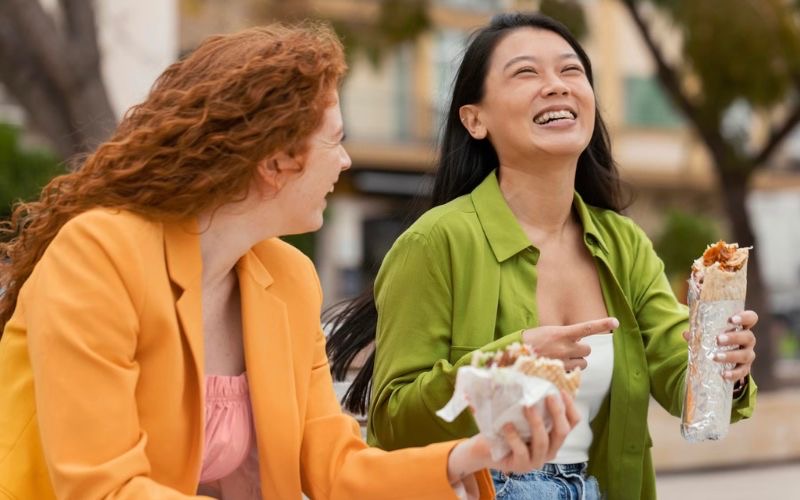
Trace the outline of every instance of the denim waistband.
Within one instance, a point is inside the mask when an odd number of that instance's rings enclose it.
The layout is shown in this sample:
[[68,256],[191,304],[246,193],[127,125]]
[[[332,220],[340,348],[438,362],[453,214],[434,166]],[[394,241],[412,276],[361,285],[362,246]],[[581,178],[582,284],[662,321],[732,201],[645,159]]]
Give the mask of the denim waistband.
[[583,474],[587,467],[587,462],[582,463],[564,464],[557,464],[547,463],[541,468],[539,470],[547,473],[556,474]]
[[523,479],[529,475],[534,476],[542,473],[559,476],[584,475],[587,468],[587,462],[582,463],[562,464],[545,463],[543,467],[532,471],[528,473],[514,473],[506,475],[499,471],[493,471],[498,473],[498,475],[511,477],[519,479]]

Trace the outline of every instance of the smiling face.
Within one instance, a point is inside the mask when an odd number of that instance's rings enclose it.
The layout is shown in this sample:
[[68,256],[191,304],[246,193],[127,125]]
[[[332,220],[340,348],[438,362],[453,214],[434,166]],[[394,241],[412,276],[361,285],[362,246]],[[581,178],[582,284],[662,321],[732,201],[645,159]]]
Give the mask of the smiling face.
[[343,122],[338,97],[338,93],[334,92],[332,104],[325,110],[321,124],[308,140],[308,148],[301,158],[284,157],[276,161],[282,164],[294,164],[296,168],[282,167],[285,179],[276,196],[276,200],[283,207],[282,214],[284,230],[281,234],[298,234],[317,230],[322,226],[323,220],[322,214],[326,206],[326,196],[332,192],[341,172],[351,166],[351,160],[342,143],[344,136]]
[[488,137],[497,152],[502,165],[525,165],[542,157],[574,157],[575,161],[589,143],[593,132],[595,117],[595,103],[594,94],[581,61],[571,46],[555,32],[532,28],[519,28],[506,35],[493,50],[484,86],[484,94],[480,103],[462,106],[460,116],[472,136],[478,139]]

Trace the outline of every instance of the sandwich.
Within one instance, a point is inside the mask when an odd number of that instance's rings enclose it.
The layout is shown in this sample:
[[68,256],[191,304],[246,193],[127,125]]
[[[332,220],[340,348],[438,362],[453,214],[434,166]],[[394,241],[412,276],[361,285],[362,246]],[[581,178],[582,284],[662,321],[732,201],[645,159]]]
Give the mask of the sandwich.
[[472,358],[471,366],[476,368],[491,369],[508,369],[515,370],[527,376],[540,378],[553,384],[557,389],[565,391],[574,397],[579,387],[581,374],[579,369],[567,372],[561,360],[541,357],[537,356],[527,344],[514,343],[501,350],[493,352],[474,351]]
[[544,399],[551,394],[559,394],[562,389],[574,397],[580,384],[580,370],[567,372],[562,361],[538,356],[525,344],[515,343],[495,352],[474,352],[470,365],[460,367],[457,372],[454,393],[445,406],[435,413],[446,422],[453,422],[468,406],[472,411],[472,416],[480,432],[490,440],[492,458],[499,460],[510,451],[501,430],[508,422],[513,424],[524,441],[530,438],[530,429],[524,413],[526,407],[535,406],[542,416],[546,427],[550,425],[550,417],[544,408]]

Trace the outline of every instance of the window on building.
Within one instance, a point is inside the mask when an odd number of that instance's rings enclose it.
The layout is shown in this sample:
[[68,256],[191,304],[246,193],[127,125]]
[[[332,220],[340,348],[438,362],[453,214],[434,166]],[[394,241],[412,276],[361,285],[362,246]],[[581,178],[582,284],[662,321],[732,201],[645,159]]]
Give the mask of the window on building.
[[440,132],[444,122],[450,101],[454,79],[466,46],[468,32],[454,29],[444,29],[436,33],[433,59],[434,69],[432,73],[433,79],[432,85],[433,89],[433,132],[436,138]]
[[679,127],[684,123],[682,118],[662,90],[658,81],[652,77],[627,76],[625,80],[625,122],[627,126],[665,128],[674,128]]
[[412,94],[413,84],[413,44],[407,43],[402,45],[398,48],[394,62],[394,79],[393,100],[392,105],[394,109],[394,133],[392,139],[400,141],[408,140],[411,135],[411,129],[412,125],[410,113],[413,102]]
[[501,9],[505,9],[510,7],[512,3],[510,0],[436,0],[436,3],[441,6],[479,11],[496,11]]

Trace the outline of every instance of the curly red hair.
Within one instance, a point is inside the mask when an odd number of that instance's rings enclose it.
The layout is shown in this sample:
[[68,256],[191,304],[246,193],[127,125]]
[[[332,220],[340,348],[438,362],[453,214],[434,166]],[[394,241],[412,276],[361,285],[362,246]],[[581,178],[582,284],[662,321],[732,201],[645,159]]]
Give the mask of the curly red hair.
[[305,151],[307,140],[321,123],[324,111],[330,104],[330,92],[338,86],[346,69],[342,45],[330,27],[316,22],[293,26],[273,25],[207,38],[191,55],[167,68],[155,83],[145,101],[129,110],[111,138],[85,159],[76,171],[57,177],[44,187],[38,201],[16,205],[10,219],[0,225],[0,326],[0,331],[13,313],[20,288],[53,238],[67,221],[92,207],[124,208],[158,220],[181,220],[245,196],[259,162],[278,151],[300,156]]

